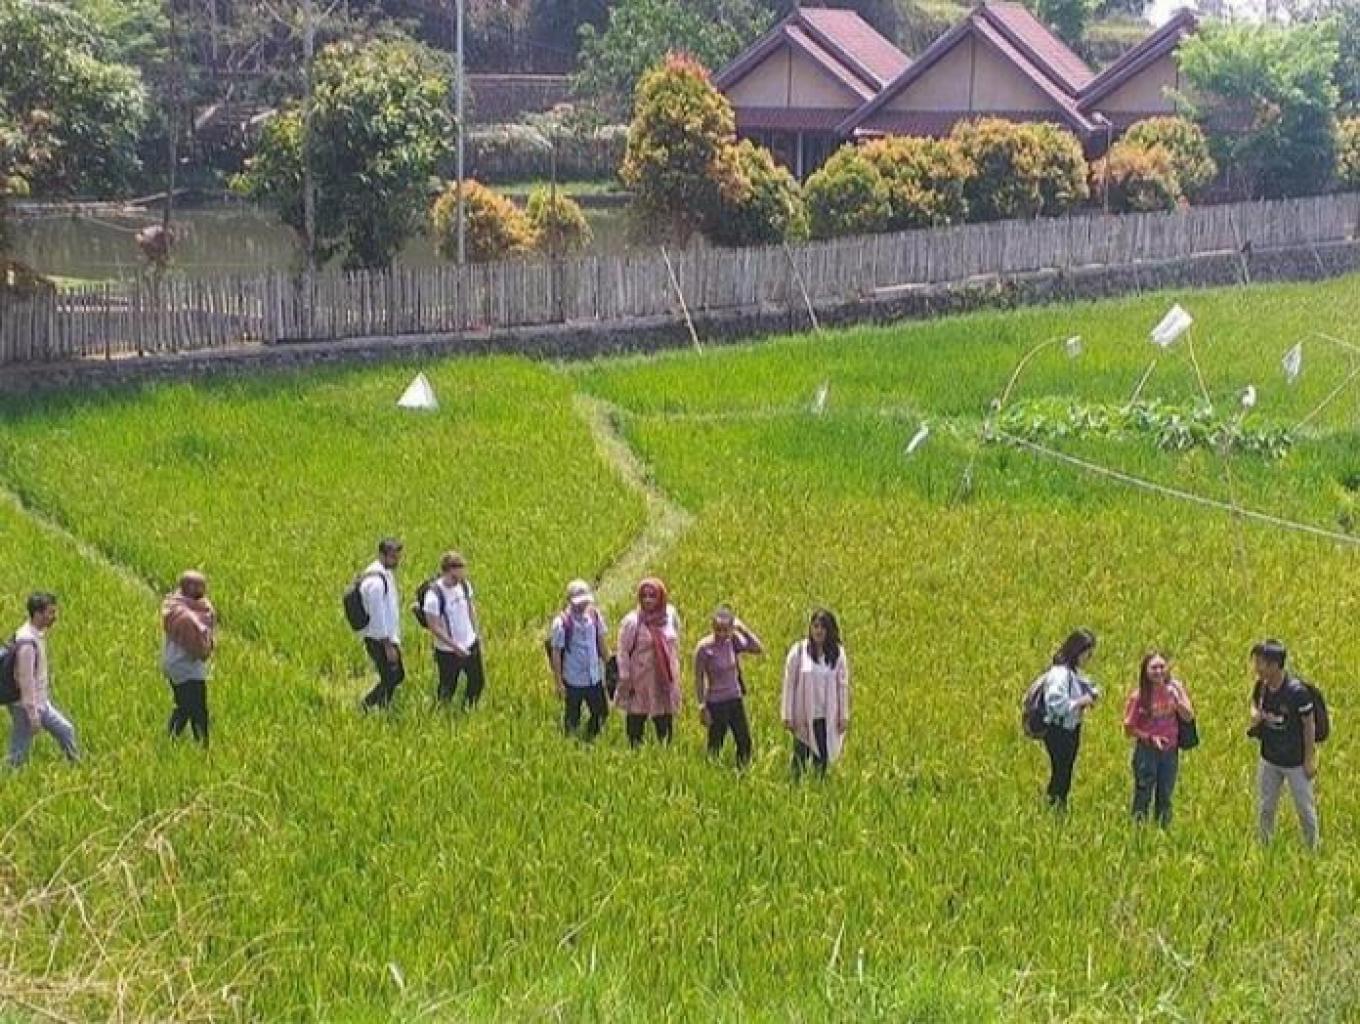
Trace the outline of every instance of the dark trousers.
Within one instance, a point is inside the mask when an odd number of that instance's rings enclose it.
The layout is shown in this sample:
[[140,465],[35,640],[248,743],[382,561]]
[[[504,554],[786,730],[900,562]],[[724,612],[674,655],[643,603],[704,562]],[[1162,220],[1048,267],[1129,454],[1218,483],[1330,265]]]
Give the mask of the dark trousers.
[[738,766],[744,767],[750,763],[752,752],[752,741],[743,699],[739,697],[730,700],[706,704],[710,719],[707,745],[709,754],[713,756],[720,754],[729,730],[735,741]]
[[1147,819],[1149,808],[1155,804],[1155,813],[1158,823],[1164,827],[1169,826],[1172,816],[1172,799],[1178,772],[1179,751],[1176,747],[1161,752],[1148,744],[1138,742],[1135,747],[1133,755],[1134,793],[1131,812],[1136,820]]
[[825,719],[816,719],[813,723],[814,739],[817,747],[815,751],[795,736],[792,764],[792,771],[795,779],[801,778],[806,768],[808,760],[812,759],[815,771],[820,776],[825,776],[828,766],[827,723]]
[[582,706],[586,706],[591,714],[585,728],[585,739],[593,739],[599,735],[608,713],[608,701],[602,683],[587,687],[565,686],[564,732],[568,735],[576,735],[580,727]]
[[404,666],[399,648],[397,648],[397,658],[395,662],[389,662],[383,641],[364,639],[364,646],[378,673],[379,680],[376,686],[368,693],[363,702],[365,708],[386,708],[391,702],[397,688],[405,678]]
[[194,739],[205,746],[208,744],[209,720],[206,691],[206,680],[190,680],[184,682],[171,684],[174,701],[174,706],[168,724],[168,730],[171,737],[179,737],[187,726],[191,726]]
[[480,642],[475,642],[465,657],[455,653],[435,650],[435,659],[438,672],[437,700],[441,703],[449,703],[454,697],[460,677],[466,677],[464,704],[467,708],[478,704],[485,682],[484,669]]
[[[645,727],[649,717],[641,714],[629,714],[626,718],[626,731],[630,747],[637,747],[642,744]],[[669,745],[672,736],[673,716],[669,714],[652,717],[657,739],[662,745]]]
[[1057,808],[1065,808],[1072,783],[1073,772],[1080,745],[1080,727],[1070,731],[1057,724],[1051,724],[1045,733],[1044,742],[1050,759],[1051,771],[1047,792],[1049,803]]

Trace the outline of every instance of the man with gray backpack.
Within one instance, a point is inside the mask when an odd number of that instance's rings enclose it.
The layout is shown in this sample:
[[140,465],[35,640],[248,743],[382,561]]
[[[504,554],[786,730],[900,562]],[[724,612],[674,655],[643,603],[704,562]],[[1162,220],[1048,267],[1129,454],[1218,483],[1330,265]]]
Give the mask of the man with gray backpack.
[[568,737],[576,735],[580,728],[582,705],[589,709],[590,717],[585,730],[586,740],[594,740],[601,731],[608,713],[606,679],[609,660],[608,628],[596,605],[589,583],[579,579],[568,583],[566,607],[554,618],[546,647],[558,695],[564,702],[563,728]]
[[41,729],[52,735],[69,761],[79,761],[74,727],[51,700],[47,634],[58,619],[57,596],[47,592],[36,592],[28,598],[26,607],[28,619],[0,649],[0,703],[7,705],[12,719],[8,756],[11,767],[18,768],[27,762],[34,736]]
[[1268,843],[1272,835],[1282,788],[1288,785],[1307,846],[1316,849],[1320,843],[1318,818],[1313,785],[1318,770],[1317,745],[1326,740],[1331,730],[1326,706],[1321,691],[1286,671],[1287,650],[1279,640],[1269,639],[1254,646],[1251,653],[1256,677],[1251,703],[1251,724],[1247,735],[1259,741],[1260,757],[1258,768],[1258,826],[1261,843]]

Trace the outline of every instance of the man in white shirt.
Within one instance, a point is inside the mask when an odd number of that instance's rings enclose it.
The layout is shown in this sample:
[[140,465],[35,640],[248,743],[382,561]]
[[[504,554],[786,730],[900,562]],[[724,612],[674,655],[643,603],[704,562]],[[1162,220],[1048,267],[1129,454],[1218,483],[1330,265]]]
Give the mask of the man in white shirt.
[[466,675],[464,706],[470,708],[477,704],[484,686],[484,672],[479,628],[472,587],[466,577],[466,562],[459,553],[450,551],[441,557],[439,578],[433,581],[424,597],[423,610],[434,641],[434,654],[438,675],[437,699],[443,705],[453,700],[460,676]]
[[74,728],[50,699],[50,675],[46,636],[58,618],[57,598],[52,593],[38,592],[28,598],[26,608],[29,619],[15,633],[12,643],[13,668],[19,699],[9,705],[12,725],[9,747],[9,763],[15,769],[27,762],[33,738],[41,728],[54,737],[69,761],[79,760]]
[[385,538],[378,544],[378,558],[361,573],[359,590],[369,621],[362,631],[364,646],[378,673],[378,683],[363,700],[364,710],[387,707],[405,676],[400,647],[400,600],[395,572],[401,561],[403,549],[401,542],[394,538]]

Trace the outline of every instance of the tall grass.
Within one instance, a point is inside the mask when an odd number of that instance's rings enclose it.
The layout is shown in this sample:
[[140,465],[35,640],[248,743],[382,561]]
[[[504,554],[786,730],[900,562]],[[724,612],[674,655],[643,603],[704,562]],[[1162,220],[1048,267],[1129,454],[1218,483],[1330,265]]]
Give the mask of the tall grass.
[[[1353,1019],[1360,1007],[1355,976],[1357,763],[1349,724],[1360,662],[1360,552],[1124,489],[1005,447],[976,447],[982,411],[1023,351],[1051,334],[1083,332],[1088,355],[1037,359],[1023,394],[1124,398],[1151,352],[1142,339],[1169,296],[977,318],[554,371],[510,360],[441,363],[431,373],[446,409],[426,419],[389,412],[403,370],[352,372],[224,386],[181,386],[4,411],[0,477],[34,506],[154,584],[149,588],[75,552],[67,539],[0,504],[0,593],[10,608],[31,585],[58,589],[65,618],[52,637],[58,696],[80,725],[89,761],[68,770],[45,748],[28,771],[0,780],[0,1013],[238,1019],[1171,1020]],[[695,522],[659,563],[695,639],[707,608],[730,599],[775,651],[747,670],[758,755],[748,775],[706,762],[691,699],[674,750],[627,752],[616,721],[594,748],[561,740],[537,634],[567,577],[602,572],[640,531],[642,502],[601,459],[570,403],[575,388],[614,402],[625,435]],[[407,691],[389,718],[355,714],[365,668],[339,617],[337,593],[379,533],[393,531],[426,561],[452,543],[469,552],[489,631],[489,698],[473,716],[435,714],[423,638],[413,637]],[[1352,337],[1360,290],[1349,282],[1192,295],[1197,349],[1216,396],[1256,382],[1262,418],[1292,423],[1336,382],[1345,354],[1309,344],[1305,377],[1294,390],[1278,384],[1278,357],[1306,327]],[[1270,851],[1253,844],[1252,745],[1244,738],[1248,645],[1269,632],[1287,638],[1303,672],[1326,686],[1337,728],[1322,757],[1323,853],[1303,854],[1287,808]],[[856,674],[856,708],[846,756],[826,785],[791,786],[777,711],[779,654],[820,602],[839,611]],[[1129,754],[1117,717],[1143,649],[1166,646],[1200,707],[1204,747],[1184,757],[1175,826],[1166,835],[1128,825]],[[155,592],[188,562],[211,573],[229,630],[212,696],[217,725],[208,757],[159,736],[169,699],[156,674]],[[1079,623],[1102,635],[1095,672],[1112,697],[1088,722],[1071,816],[1060,824],[1041,812],[1042,751],[1018,736],[1018,697],[1065,630]],[[1244,503],[1338,529],[1359,457],[1352,396],[1281,461],[1234,457],[1233,492]],[[1217,453],[1164,454],[1136,441],[1072,440],[1065,449],[1194,491],[1229,493]],[[1156,394],[1182,401],[1195,393],[1190,367],[1174,355],[1153,379]],[[916,457],[902,449],[922,418],[936,429]],[[822,416],[808,410],[821,382],[831,385]],[[975,456],[972,489],[959,492],[963,466]]]

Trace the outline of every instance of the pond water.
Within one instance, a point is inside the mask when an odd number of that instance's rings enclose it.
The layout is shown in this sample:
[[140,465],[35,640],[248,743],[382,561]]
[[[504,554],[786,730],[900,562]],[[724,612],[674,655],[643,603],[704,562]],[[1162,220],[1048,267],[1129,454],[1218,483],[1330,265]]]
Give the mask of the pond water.
[[[159,222],[159,213],[150,210],[144,214],[83,214],[57,213],[21,217],[13,221],[16,257],[44,274],[95,280],[121,280],[137,275],[142,265],[134,234],[141,228]],[[191,276],[207,276],[291,269],[296,258],[292,233],[268,212],[244,205],[228,205],[175,211],[174,217],[179,233],[174,269]],[[614,251],[626,245],[626,212],[619,209],[586,209],[586,215],[594,234],[593,251]],[[413,237],[399,257],[399,265],[417,267],[437,265],[442,262],[429,238]]]

